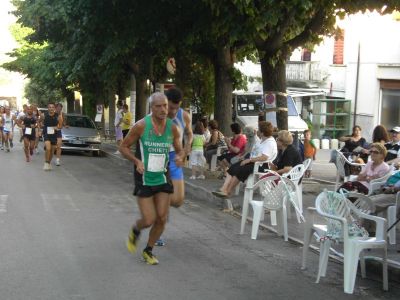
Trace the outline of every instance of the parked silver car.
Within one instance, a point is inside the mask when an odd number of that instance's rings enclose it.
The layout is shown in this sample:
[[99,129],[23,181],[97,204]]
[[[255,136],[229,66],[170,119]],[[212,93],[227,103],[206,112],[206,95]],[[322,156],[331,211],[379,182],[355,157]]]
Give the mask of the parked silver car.
[[66,122],[67,126],[62,129],[62,150],[68,150],[79,151],[92,152],[93,156],[97,156],[100,154],[101,140],[100,134],[98,129],[93,121],[89,117],[85,115],[75,114],[65,114],[66,118]]

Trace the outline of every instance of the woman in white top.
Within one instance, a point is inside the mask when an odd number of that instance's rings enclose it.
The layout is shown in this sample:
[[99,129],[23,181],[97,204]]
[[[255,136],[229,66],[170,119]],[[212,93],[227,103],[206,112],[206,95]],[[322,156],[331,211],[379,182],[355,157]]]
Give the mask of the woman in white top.
[[[259,131],[261,134],[261,140],[253,146],[249,157],[242,160],[234,164],[228,169],[227,174],[223,187],[218,191],[213,192],[213,194],[219,197],[228,197],[239,183],[240,181],[244,182],[253,172],[255,162],[265,161],[272,157],[276,156],[277,152],[277,144],[275,140],[272,136],[273,130],[273,125],[269,122],[261,121],[263,122],[259,122]],[[267,168],[267,164],[265,167],[264,165],[260,168]]]

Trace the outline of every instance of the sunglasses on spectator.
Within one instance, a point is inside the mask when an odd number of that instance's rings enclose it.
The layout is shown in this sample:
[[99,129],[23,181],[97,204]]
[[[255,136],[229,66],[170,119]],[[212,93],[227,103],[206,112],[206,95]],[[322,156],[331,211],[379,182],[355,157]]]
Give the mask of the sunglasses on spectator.
[[370,153],[373,154],[380,154],[380,152],[376,150],[371,150]]

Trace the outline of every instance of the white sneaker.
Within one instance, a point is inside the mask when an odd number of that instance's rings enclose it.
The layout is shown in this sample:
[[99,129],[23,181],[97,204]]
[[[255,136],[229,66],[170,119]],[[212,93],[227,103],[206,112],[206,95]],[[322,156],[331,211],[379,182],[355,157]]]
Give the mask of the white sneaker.
[[193,175],[192,177],[191,175],[189,179],[193,179],[192,180],[196,179],[196,176]]
[[35,152],[37,154],[39,154],[39,151],[36,147]]
[[203,179],[205,179],[205,175],[200,175],[196,178],[199,179],[205,180]]
[[56,161],[55,165],[56,163],[56,166],[60,166],[60,159],[57,158]]
[[44,165],[43,170],[48,171],[50,171],[52,168],[50,164],[51,163],[46,163],[48,162],[44,163]]
[[117,155],[120,154],[120,151],[118,150],[113,153]]

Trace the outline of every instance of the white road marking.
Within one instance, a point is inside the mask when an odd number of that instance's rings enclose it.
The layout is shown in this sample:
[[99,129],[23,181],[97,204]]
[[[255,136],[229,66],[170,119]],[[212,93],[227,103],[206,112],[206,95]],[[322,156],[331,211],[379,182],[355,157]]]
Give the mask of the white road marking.
[[9,195],[0,195],[0,213],[7,213],[8,196]]
[[80,211],[80,210],[69,194],[41,194],[41,196],[44,208],[46,212],[50,212],[55,211],[53,210],[61,207],[59,206],[64,206],[63,209],[65,210],[76,211]]
[[48,194],[41,194],[42,201],[45,211],[48,212],[52,211],[51,208],[50,204],[48,200]]
[[80,210],[75,203],[72,198],[68,193],[66,196],[65,194],[65,196],[69,203],[72,208],[72,210],[76,211],[80,211]]

